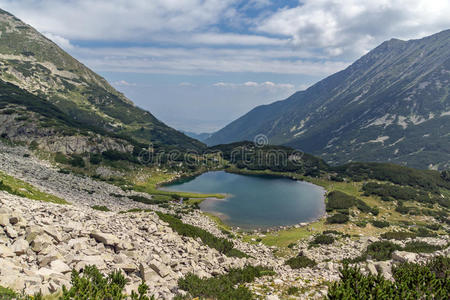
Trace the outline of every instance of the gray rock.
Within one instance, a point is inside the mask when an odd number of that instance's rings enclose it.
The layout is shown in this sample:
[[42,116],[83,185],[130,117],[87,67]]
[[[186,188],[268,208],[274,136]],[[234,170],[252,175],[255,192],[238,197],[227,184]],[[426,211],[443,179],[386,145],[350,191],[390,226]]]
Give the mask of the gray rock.
[[98,242],[108,246],[116,247],[120,242],[120,240],[115,236],[111,234],[104,233],[99,231],[95,231],[90,234],[90,236],[93,238]]
[[6,233],[10,238],[14,239],[18,237],[18,233],[17,232],[11,225],[7,225],[5,228]]
[[67,273],[71,271],[71,268],[65,263],[61,260],[55,260],[50,263],[50,269],[58,273]]
[[162,277],[164,278],[165,277],[170,273],[170,268],[155,260],[152,260],[149,264],[150,268],[151,268],[156,272]]
[[139,272],[141,279],[148,283],[150,282],[154,282],[160,279],[161,278],[159,274],[156,271],[149,267],[141,263],[139,266]]
[[0,256],[1,258],[14,257],[15,255],[14,251],[8,247],[5,246],[0,244]]
[[0,225],[4,227],[10,225],[10,220],[9,222],[10,216],[6,214],[0,214]]
[[54,239],[58,243],[62,241],[62,236],[58,231],[55,226],[45,226],[44,228],[44,232],[46,233]]
[[367,268],[368,270],[371,274],[376,276],[377,274],[378,276],[378,272],[374,264],[370,262],[367,263]]
[[12,251],[17,255],[21,255],[25,254],[29,247],[29,244],[25,239],[21,238],[19,239],[17,239],[12,245]]
[[403,262],[408,262],[412,263],[417,261],[418,255],[419,254],[403,251],[399,251],[397,250],[392,253],[392,259],[396,261]]

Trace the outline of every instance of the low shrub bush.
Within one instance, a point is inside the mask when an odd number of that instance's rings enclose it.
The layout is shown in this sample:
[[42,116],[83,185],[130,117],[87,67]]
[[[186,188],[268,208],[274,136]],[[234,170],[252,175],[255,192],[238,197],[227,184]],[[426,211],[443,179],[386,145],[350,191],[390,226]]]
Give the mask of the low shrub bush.
[[347,209],[351,207],[355,204],[356,198],[345,193],[338,191],[331,191],[327,196],[326,208],[328,212],[329,211],[336,209]]
[[322,234],[317,236],[311,241],[310,245],[326,245],[331,244],[333,243],[335,239],[332,236],[324,234]]
[[373,259],[379,261],[388,260],[391,258],[391,254],[395,251],[397,250],[401,250],[401,247],[389,241],[379,241],[373,243],[368,246],[366,251],[366,255],[371,257]]
[[224,254],[231,257],[249,257],[246,254],[234,248],[233,242],[226,239],[217,237],[205,230],[195,226],[189,224],[185,224],[179,219],[172,215],[164,214],[160,212],[156,212],[160,219],[168,223],[170,227],[180,235],[195,238],[200,238],[204,244],[210,247],[215,249]]
[[[62,296],[58,298],[64,300],[77,299],[126,299],[127,294],[124,294],[124,288],[126,284],[126,278],[118,271],[114,271],[105,277],[95,266],[86,266],[84,270],[81,274],[74,270],[72,271],[71,278],[71,283],[72,287],[69,289],[63,286]],[[155,298],[146,296],[149,287],[144,283],[139,286],[137,294],[134,290],[130,296],[132,300],[155,300]]]
[[415,238],[416,236],[416,234],[411,232],[405,232],[401,231],[397,232],[390,231],[390,232],[383,233],[381,236],[382,238],[387,239],[404,240],[410,238]]
[[420,237],[436,237],[437,235],[437,233],[431,231],[423,227],[419,227],[416,232],[417,236]]
[[257,278],[266,275],[272,275],[274,274],[272,270],[258,266],[257,267],[247,266],[242,269],[231,269],[227,274],[215,276],[211,278],[203,279],[193,274],[189,274],[178,280],[178,287],[189,294],[185,296],[178,295],[175,299],[206,299],[229,300],[233,299],[246,300],[254,299],[254,297],[250,290],[243,284],[253,282]]
[[302,256],[293,257],[285,261],[285,264],[290,266],[293,269],[297,269],[309,267],[312,267],[316,265],[316,261],[312,260],[305,256],[301,255]]
[[326,219],[326,222],[330,224],[341,224],[345,223],[349,221],[349,216],[344,214],[338,213],[331,216]]
[[413,241],[408,243],[404,246],[403,251],[419,253],[431,253],[442,249],[442,247],[436,245],[432,245],[425,242],[419,241]]
[[435,224],[427,224],[426,227],[427,228],[431,230],[437,231],[438,230],[441,228],[441,225],[437,223],[433,223]]
[[405,263],[393,268],[393,275],[394,281],[387,280],[381,275],[375,276],[371,274],[363,275],[359,269],[345,264],[340,271],[341,280],[332,284],[328,291],[327,299],[447,299],[450,292],[450,258],[440,256],[434,259],[425,265],[409,263]]
[[371,224],[376,227],[378,228],[382,228],[389,227],[390,225],[390,223],[386,221],[380,220],[374,220],[370,222],[372,223]]
[[83,168],[85,167],[85,163],[83,159],[80,155],[72,155],[72,157],[68,162],[71,166],[76,167]]

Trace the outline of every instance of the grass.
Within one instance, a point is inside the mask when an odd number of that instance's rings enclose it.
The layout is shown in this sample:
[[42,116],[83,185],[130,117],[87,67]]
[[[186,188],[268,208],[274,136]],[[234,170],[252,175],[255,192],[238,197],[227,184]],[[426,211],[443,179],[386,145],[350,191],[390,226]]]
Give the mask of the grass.
[[30,184],[23,181],[15,178],[4,173],[0,171],[0,189],[14,195],[34,200],[49,202],[60,204],[70,204],[66,201],[58,197],[41,191],[35,187]]
[[[308,237],[313,234],[327,230],[337,230],[345,234],[353,236],[361,234],[367,236],[375,236],[385,233],[387,228],[378,228],[372,225],[373,221],[385,221],[394,226],[406,223],[420,225],[426,225],[422,215],[410,216],[412,215],[403,215],[395,211],[396,205],[394,202],[388,202],[382,201],[380,197],[373,195],[364,195],[362,188],[364,182],[337,182],[322,178],[306,177],[298,174],[267,171],[259,171],[239,170],[240,173],[250,174],[280,176],[309,182],[322,187],[329,193],[335,191],[339,191],[362,200],[369,206],[378,210],[378,214],[375,216],[369,212],[360,212],[356,216],[351,208],[348,212],[353,216],[352,221],[345,224],[326,224],[323,219],[310,224],[304,227],[287,229],[268,233],[261,238],[261,242],[268,246],[275,246],[279,248],[277,255],[281,256],[292,255],[292,250],[288,248],[289,244],[295,243]],[[250,242],[260,236],[251,234],[243,236],[243,241]],[[420,208],[422,204],[409,201],[404,202],[409,206]],[[367,224],[358,228],[357,224]],[[425,236],[427,233],[420,232]],[[374,222],[377,226],[379,222]]]
[[219,217],[211,213],[205,212],[202,213],[211,219],[211,220],[215,222],[216,226],[221,230],[227,231],[229,232],[232,230],[230,226],[226,225]]
[[199,227],[188,224],[183,223],[180,219],[172,215],[166,214],[159,212],[155,212],[161,220],[168,223],[170,227],[180,235],[195,238],[200,238],[204,244],[219,251],[220,252],[230,257],[249,257],[248,255],[234,248],[234,243],[224,238],[220,238],[215,236],[209,232]]
[[133,189],[140,192],[144,192],[153,195],[161,195],[170,196],[175,195],[181,198],[203,198],[217,198],[222,199],[227,196],[223,194],[204,194],[198,193],[180,192],[168,191],[159,189],[161,185],[162,185],[175,179],[174,174],[152,171],[150,171],[146,179],[135,182]]
[[91,206],[92,209],[105,212],[109,212],[111,210],[107,207],[105,206],[93,205],[95,206]]
[[[305,239],[314,234],[318,232],[322,232],[326,227],[323,219],[318,221],[302,227],[296,228],[289,228],[289,229],[272,232],[266,234],[260,238],[262,243],[268,246],[275,246],[279,248],[279,250],[276,254],[283,257],[290,255],[294,252],[288,246],[292,244],[296,244],[300,240]],[[243,241],[247,242],[252,243],[252,239],[257,239],[260,237],[256,235],[249,235],[247,234],[242,237]]]

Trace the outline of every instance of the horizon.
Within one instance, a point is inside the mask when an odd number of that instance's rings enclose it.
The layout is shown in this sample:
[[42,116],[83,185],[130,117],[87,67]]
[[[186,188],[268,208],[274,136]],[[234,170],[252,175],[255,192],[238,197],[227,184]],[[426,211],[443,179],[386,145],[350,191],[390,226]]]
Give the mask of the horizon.
[[[349,1],[338,4],[333,1],[274,1],[264,0],[242,1],[155,1],[151,3],[112,1],[97,1],[94,5],[85,0],[66,2],[51,0],[36,1],[18,0],[0,0],[0,7],[43,33],[70,54],[104,77],[117,89],[122,92],[138,106],[149,111],[163,122],[179,130],[197,133],[215,132],[255,107],[283,99],[346,67],[382,42],[394,38],[403,40],[418,39],[450,28],[450,4],[443,1],[398,1],[388,2],[370,1],[363,4]],[[385,23],[382,29],[378,24],[381,19]]]

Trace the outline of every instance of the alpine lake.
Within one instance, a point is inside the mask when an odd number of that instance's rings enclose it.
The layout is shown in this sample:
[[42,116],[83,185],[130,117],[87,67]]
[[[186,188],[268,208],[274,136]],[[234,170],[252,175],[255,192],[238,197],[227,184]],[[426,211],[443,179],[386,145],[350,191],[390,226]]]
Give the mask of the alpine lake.
[[310,183],[284,178],[271,176],[234,174],[223,171],[206,172],[194,178],[184,178],[163,186],[161,189],[172,191],[202,193],[206,194],[219,193],[227,195],[224,199],[208,198],[200,203],[200,210],[211,213],[221,218],[224,223],[233,227],[238,227],[245,230],[277,228],[284,226],[289,226],[301,223],[313,221],[323,215],[325,211],[324,196],[326,191],[321,187]]

